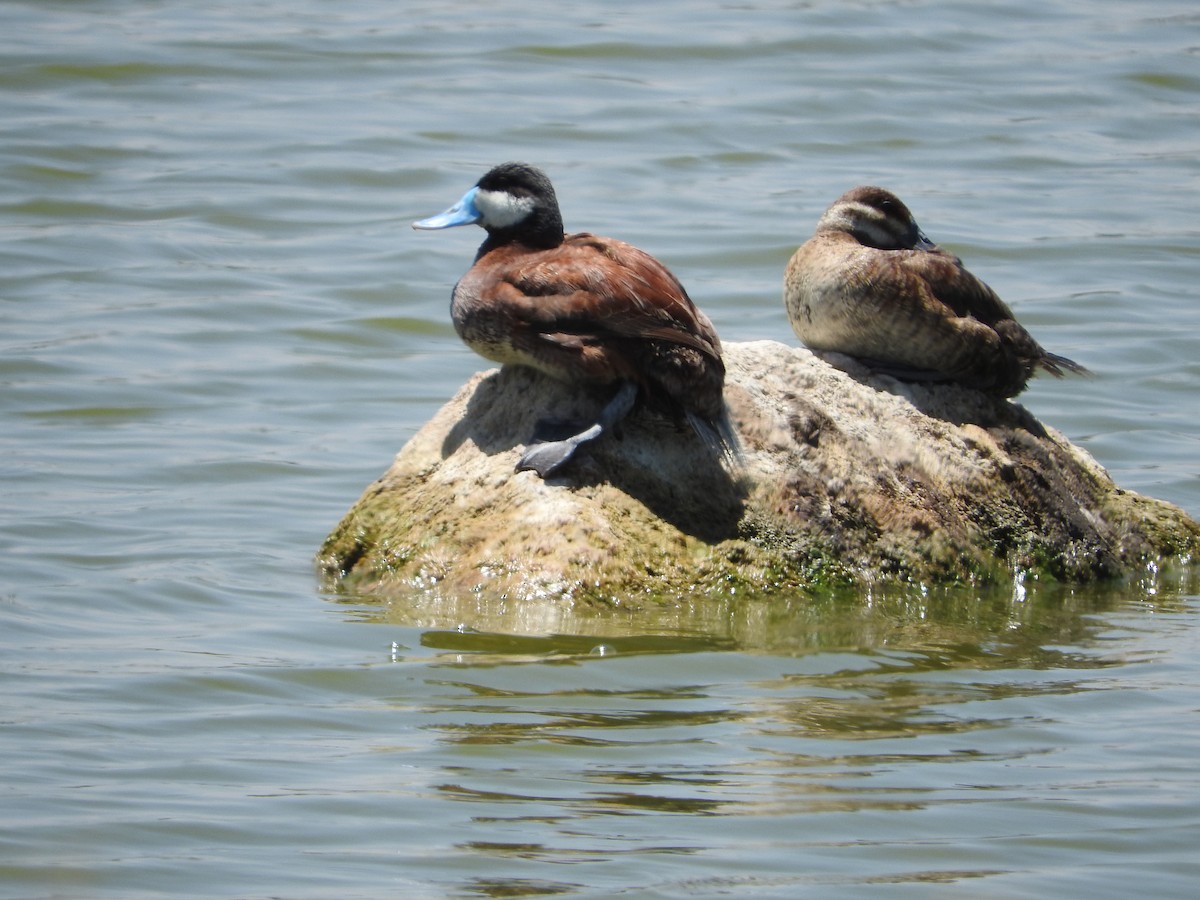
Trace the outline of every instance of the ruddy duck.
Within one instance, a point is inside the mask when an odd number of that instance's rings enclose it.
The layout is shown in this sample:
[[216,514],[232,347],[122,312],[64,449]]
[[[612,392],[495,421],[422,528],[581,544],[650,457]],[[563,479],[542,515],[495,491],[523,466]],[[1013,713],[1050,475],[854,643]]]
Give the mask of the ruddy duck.
[[953,382],[1004,397],[1016,396],[1038,368],[1060,378],[1066,371],[1087,374],[1087,369],[1069,359],[1046,351],[1014,318],[1012,311],[991,288],[969,272],[958,258],[934,244],[922,232],[908,208],[893,194],[878,187],[857,187],[844,194],[820,217],[814,236],[798,249],[786,267],[784,300],[794,332],[811,349],[837,352],[857,358],[874,370],[906,380]]
[[512,162],[494,167],[452,207],[442,213],[413,223],[416,229],[438,229],[477,223],[488,232],[471,269],[455,284],[450,311],[456,331],[467,345],[490,361],[532,367],[566,382],[617,385],[617,392],[596,421],[565,440],[541,442],[529,447],[516,469],[532,469],[544,478],[563,465],[579,445],[598,437],[626,416],[638,400],[678,421],[687,420],[704,441],[728,459],[737,456],[737,445],[723,401],[724,369],[719,338],[706,315],[696,307],[674,275],[656,259],[627,243],[586,233],[565,234],[555,191],[546,175],[534,166]]

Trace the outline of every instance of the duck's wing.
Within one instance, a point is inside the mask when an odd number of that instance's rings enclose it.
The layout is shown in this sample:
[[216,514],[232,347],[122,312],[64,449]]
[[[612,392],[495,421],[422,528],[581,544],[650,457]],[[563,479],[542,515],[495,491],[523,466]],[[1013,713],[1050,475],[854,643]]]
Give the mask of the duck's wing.
[[931,252],[915,251],[905,254],[904,269],[920,282],[928,302],[939,302],[958,317],[957,324],[974,328],[976,322],[995,333],[1006,359],[1003,365],[998,364],[988,372],[1000,386],[999,391],[1012,395],[1021,390],[1036,367],[1060,379],[1067,372],[1086,375],[1091,373],[1085,367],[1066,357],[1046,351],[1025,327],[1016,321],[1011,308],[985,283],[970,273],[957,257],[942,250]]
[[994,326],[1001,322],[1015,320],[1012,311],[993,289],[966,269],[959,258],[943,250],[927,251],[898,251],[893,260],[911,283],[911,289],[918,291],[926,302],[937,302],[958,317],[970,317],[988,326]]
[[665,342],[692,348],[714,360],[720,361],[720,341],[707,317],[696,307],[677,278],[657,259],[627,243],[588,234],[569,235],[562,245],[551,250],[515,255],[505,262],[503,283],[496,287],[501,302],[513,310],[528,327],[544,339],[560,343],[599,342],[614,338]]
[[1079,374],[1090,374],[1086,368],[1066,357],[1046,351],[1016,319],[1011,309],[989,286],[966,270],[958,258],[943,251],[921,253],[917,251],[909,255],[905,262],[907,269],[920,277],[928,287],[929,293],[960,317],[970,317],[995,330],[1004,344],[1022,360],[1057,377],[1063,377],[1064,370]]

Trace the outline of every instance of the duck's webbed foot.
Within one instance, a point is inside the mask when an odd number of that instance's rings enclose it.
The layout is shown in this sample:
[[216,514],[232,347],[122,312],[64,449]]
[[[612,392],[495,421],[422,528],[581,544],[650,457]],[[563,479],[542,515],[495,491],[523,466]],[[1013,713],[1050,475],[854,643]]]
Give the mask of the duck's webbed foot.
[[562,440],[542,441],[532,443],[516,464],[516,471],[534,470],[544,480],[565,464],[572,456],[579,446],[598,437],[603,432],[599,424],[593,424],[583,431]]
[[601,412],[596,421],[583,427],[577,432],[561,439],[549,440],[538,440],[531,444],[517,463],[516,471],[532,470],[544,479],[562,467],[573,455],[578,447],[599,437],[607,431],[615,429],[616,425],[627,416],[632,409],[637,396],[637,386],[631,382],[622,382],[617,392]]

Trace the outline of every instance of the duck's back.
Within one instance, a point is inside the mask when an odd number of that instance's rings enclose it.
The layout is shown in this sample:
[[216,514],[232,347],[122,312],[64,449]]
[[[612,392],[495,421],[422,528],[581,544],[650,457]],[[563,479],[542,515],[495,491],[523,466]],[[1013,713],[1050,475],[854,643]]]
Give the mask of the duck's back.
[[567,236],[558,247],[536,250],[514,242],[484,252],[455,288],[451,315],[458,333],[473,350],[494,361],[532,366],[563,380],[605,384],[626,379],[644,387],[647,402],[667,412],[692,411],[706,417],[719,414],[724,376],[719,340],[708,318],[695,306],[677,279],[652,256],[622,241],[581,233]]

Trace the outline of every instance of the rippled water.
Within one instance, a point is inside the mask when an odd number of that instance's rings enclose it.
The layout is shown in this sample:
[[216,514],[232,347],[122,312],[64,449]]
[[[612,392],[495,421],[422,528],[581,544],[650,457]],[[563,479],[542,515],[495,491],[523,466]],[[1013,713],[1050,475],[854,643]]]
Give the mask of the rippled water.
[[997,288],[1045,345],[1094,369],[1093,380],[1036,381],[1021,402],[1092,452],[1122,484],[1200,513],[1200,307],[1194,302],[1200,249],[1200,15],[1186,2],[605,4],[135,3],[3,3],[0,330],[0,894],[25,897],[209,897],[877,895],[1069,896],[1190,896],[1199,870],[1197,579],[1153,571],[1133,585],[783,599],[625,612],[372,602],[321,594],[310,567],[316,545],[395,451],[482,363],[458,343],[447,320],[448,288],[467,265],[481,233],[415,234],[407,223],[447,206],[493,162],[522,157],[550,171],[570,226],[637,242],[671,265],[728,341],[791,337],[779,299],[782,265],[828,203],[853,183],[882,182],[905,198],[926,228]]

